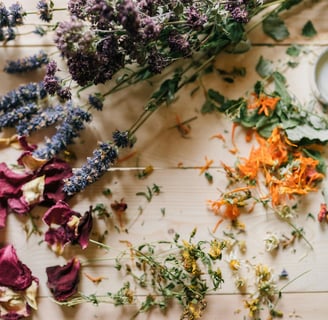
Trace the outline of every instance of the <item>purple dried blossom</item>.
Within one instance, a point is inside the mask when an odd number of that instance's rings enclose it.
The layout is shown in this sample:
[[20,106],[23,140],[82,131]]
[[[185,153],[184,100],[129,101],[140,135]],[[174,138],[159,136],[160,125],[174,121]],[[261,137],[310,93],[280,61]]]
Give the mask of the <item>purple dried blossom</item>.
[[76,53],[77,46],[83,36],[85,30],[83,22],[78,20],[74,15],[70,21],[66,21],[60,22],[56,30],[54,41],[57,47],[61,53],[63,57],[70,57],[71,55]]
[[71,99],[72,95],[70,87],[61,87],[57,92],[57,96],[58,96],[60,101],[63,102],[67,101]]
[[17,123],[23,119],[25,120],[23,121],[29,121],[30,117],[37,112],[38,108],[37,104],[32,103],[34,104],[27,104],[16,109],[11,111],[9,111],[0,115],[0,128],[8,127],[12,127]]
[[228,1],[228,2],[225,6],[225,8],[230,14],[233,20],[240,23],[246,23],[249,21],[249,17],[247,9],[247,0],[236,0],[234,1]]
[[16,130],[19,135],[24,136],[28,136],[33,132],[50,126],[54,124],[58,121],[63,120],[65,116],[63,106],[59,105],[54,106],[56,107],[49,107],[45,109],[39,109],[37,113],[33,115],[28,121],[19,121],[18,125],[16,126]]
[[191,51],[190,44],[184,35],[179,34],[176,30],[173,30],[169,36],[168,39],[168,44],[173,54],[176,55],[180,56],[185,57],[191,54]]
[[197,30],[201,30],[204,25],[207,21],[207,17],[199,12],[196,7],[192,6],[186,9],[188,10],[186,12],[187,16],[187,24],[191,26],[193,29]]
[[70,101],[67,105],[67,111],[65,120],[56,128],[57,132],[50,138],[46,138],[45,147],[38,149],[34,152],[34,156],[43,159],[50,159],[61,151],[65,150],[69,144],[73,143],[74,138],[79,137],[79,132],[85,128],[84,122],[89,122],[91,119],[91,114],[85,111],[78,107],[73,107]]
[[61,88],[61,86],[57,77],[53,76],[50,76],[46,75],[43,80],[43,84],[46,91],[51,95],[55,95]]
[[49,76],[54,76],[58,70],[57,63],[56,61],[52,60],[50,61],[49,61],[46,67],[46,74]]
[[162,71],[169,63],[168,59],[155,48],[152,48],[148,56],[148,63],[149,69],[152,73],[157,74],[161,73]]
[[81,168],[76,170],[71,177],[65,180],[64,188],[64,192],[69,196],[73,195],[85,189],[89,185],[97,181],[100,177],[104,175],[107,171],[116,161],[118,157],[118,151],[117,147],[111,144],[102,142],[98,144],[98,148],[93,152],[93,156],[87,159],[87,161]]
[[87,0],[69,0],[68,3],[68,9],[71,15],[74,16],[75,16],[80,19],[83,20],[87,17],[86,16],[85,6],[87,2]]
[[116,19],[115,17],[114,8],[110,5],[108,1],[104,0],[87,0],[87,2],[85,8],[87,16],[90,21],[94,26],[96,28],[102,30],[106,30],[111,29],[112,22]]
[[117,8],[118,14],[118,19],[121,24],[126,31],[133,35],[136,35],[140,26],[140,19],[139,14],[137,8],[132,0],[123,0],[122,3],[118,4]]
[[19,86],[18,88],[8,92],[7,94],[1,97],[0,102],[0,110],[5,112],[12,109],[31,103],[36,102],[46,97],[47,93],[45,90],[42,82],[36,83],[31,82],[25,85]]
[[46,22],[50,22],[51,21],[53,17],[53,13],[52,10],[54,5],[52,1],[53,0],[40,0],[37,4],[37,8],[39,12],[40,21],[41,20]]
[[48,63],[49,59],[47,53],[42,50],[41,49],[38,53],[31,56],[13,61],[7,61],[7,63],[4,68],[4,71],[10,74],[21,73],[22,73],[38,69],[39,68]]
[[142,38],[145,40],[152,40],[157,39],[161,31],[162,27],[162,26],[154,21],[151,17],[147,16],[143,18],[140,23],[142,28]]

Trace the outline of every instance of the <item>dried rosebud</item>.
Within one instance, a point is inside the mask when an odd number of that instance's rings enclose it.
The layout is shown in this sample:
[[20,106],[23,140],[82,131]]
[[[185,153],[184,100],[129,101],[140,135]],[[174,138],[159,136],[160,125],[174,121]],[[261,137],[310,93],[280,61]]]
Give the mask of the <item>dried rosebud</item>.
[[62,266],[56,265],[58,266],[47,267],[46,270],[48,280],[47,285],[57,301],[65,301],[77,292],[77,290],[80,278],[80,273],[79,275],[81,265],[77,258],[72,258],[66,265]]

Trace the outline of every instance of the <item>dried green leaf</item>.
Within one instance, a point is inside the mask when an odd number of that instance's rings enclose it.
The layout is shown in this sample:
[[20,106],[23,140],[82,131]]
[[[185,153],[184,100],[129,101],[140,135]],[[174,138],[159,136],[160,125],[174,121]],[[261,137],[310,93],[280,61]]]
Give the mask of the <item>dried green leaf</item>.
[[256,66],[256,72],[263,78],[269,77],[273,72],[273,62],[264,58],[261,56]]
[[305,37],[311,38],[315,36],[317,33],[317,32],[312,22],[309,19],[309,22],[308,20],[304,26],[303,25],[302,31],[302,35]]
[[264,33],[271,37],[272,38],[277,41],[281,41],[289,37],[289,32],[283,20],[276,14],[272,14],[263,20],[262,26]]

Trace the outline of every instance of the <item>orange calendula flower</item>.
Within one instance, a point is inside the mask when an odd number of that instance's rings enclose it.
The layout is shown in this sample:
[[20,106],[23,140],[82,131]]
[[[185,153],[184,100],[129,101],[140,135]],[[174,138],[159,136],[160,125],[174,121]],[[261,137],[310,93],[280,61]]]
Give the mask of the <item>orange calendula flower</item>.
[[250,104],[248,104],[247,108],[250,109],[258,109],[258,114],[263,114],[264,112],[265,116],[269,116],[270,112],[274,110],[276,106],[280,99],[280,97],[272,97],[262,94],[259,96],[254,93],[252,95],[254,98],[254,102]]
[[209,160],[205,155],[205,165],[200,168],[200,174],[199,172],[200,176],[202,174],[209,169],[212,164],[213,164],[214,160]]

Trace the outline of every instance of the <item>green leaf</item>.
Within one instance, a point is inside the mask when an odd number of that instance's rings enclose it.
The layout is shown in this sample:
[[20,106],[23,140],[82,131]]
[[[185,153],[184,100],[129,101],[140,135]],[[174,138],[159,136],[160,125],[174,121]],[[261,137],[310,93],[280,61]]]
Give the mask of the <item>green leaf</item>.
[[288,10],[292,7],[302,2],[302,0],[287,0],[285,1],[284,1],[280,7],[280,11],[284,10]]
[[261,56],[256,66],[256,72],[263,78],[265,78],[269,76],[273,73],[273,65],[272,61],[265,59]]
[[242,24],[235,21],[230,21],[232,22],[228,23],[226,27],[227,35],[231,41],[232,44],[236,44],[243,40],[244,36],[244,29]]
[[328,142],[328,129],[317,130],[310,125],[308,124],[304,124],[293,128],[287,129],[286,128],[286,133],[288,137],[288,139],[294,142],[310,143],[320,141],[318,142],[324,143]]
[[309,20],[303,27],[302,31],[302,35],[305,37],[311,38],[315,36],[317,33],[317,32],[312,22]]
[[213,100],[217,103],[221,105],[222,104],[223,104],[225,100],[224,96],[217,91],[213,89],[209,89],[207,93],[208,97],[212,100]]
[[281,41],[285,39],[289,36],[289,32],[283,20],[276,14],[271,14],[263,21],[262,26],[264,33],[271,37],[275,40],[277,41]]
[[217,110],[217,108],[216,104],[215,104],[209,100],[207,99],[204,103],[201,108],[201,112],[202,114],[211,113]]
[[291,46],[287,48],[286,53],[290,56],[294,57],[298,57],[300,55],[301,51],[301,46],[296,44],[295,44],[291,45]]
[[274,80],[275,86],[275,91],[283,101],[284,103],[289,104],[291,101],[292,100],[290,95],[286,87],[287,86],[286,82],[286,78],[280,73],[276,71],[272,74]]

